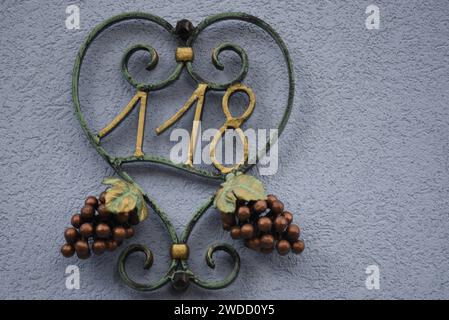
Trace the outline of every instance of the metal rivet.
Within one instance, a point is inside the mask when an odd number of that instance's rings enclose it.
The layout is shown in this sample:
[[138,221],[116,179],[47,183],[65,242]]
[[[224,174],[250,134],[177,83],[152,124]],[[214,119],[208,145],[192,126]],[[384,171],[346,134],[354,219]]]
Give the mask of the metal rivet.
[[194,56],[193,51],[194,50],[190,47],[178,47],[176,50],[176,61],[179,62],[189,62],[193,61]]
[[173,244],[171,248],[171,256],[173,259],[177,259],[184,260],[188,259],[189,253],[189,247],[185,244]]

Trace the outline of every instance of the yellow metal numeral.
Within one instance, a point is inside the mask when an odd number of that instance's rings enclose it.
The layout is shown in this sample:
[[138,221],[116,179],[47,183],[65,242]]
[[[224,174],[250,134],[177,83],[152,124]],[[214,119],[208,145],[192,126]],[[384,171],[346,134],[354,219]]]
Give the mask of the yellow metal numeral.
[[[248,157],[248,142],[246,137],[240,127],[249,117],[252,113],[255,107],[256,98],[254,92],[248,87],[240,83],[239,84],[235,84],[228,88],[222,100],[222,108],[227,120],[215,135],[210,144],[210,158],[215,167],[225,174],[234,170],[247,161]],[[234,128],[243,144],[244,152],[244,156],[242,160],[233,167],[226,167],[219,163],[216,157],[216,148],[219,141],[228,128]],[[229,109],[229,97],[236,92],[244,92],[248,95],[249,101],[249,105],[241,117],[233,117]]]
[[207,84],[199,84],[198,87],[184,105],[169,119],[156,129],[156,133],[159,135],[181,118],[185,113],[193,105],[196,100],[197,102],[192,129],[188,152],[188,155],[186,163],[188,165],[193,166],[193,158],[197,142],[199,125],[201,120],[205,94],[207,89]]
[[142,148],[143,144],[143,140],[145,124],[145,119],[147,103],[147,99],[148,93],[143,91],[138,91],[133,97],[130,101],[120,113],[105,127],[99,132],[98,136],[100,139],[104,137],[113,131],[125,118],[134,108],[140,100],[140,104],[138,120],[138,124],[136,140],[136,145],[134,153],[135,157],[143,157],[144,155]]

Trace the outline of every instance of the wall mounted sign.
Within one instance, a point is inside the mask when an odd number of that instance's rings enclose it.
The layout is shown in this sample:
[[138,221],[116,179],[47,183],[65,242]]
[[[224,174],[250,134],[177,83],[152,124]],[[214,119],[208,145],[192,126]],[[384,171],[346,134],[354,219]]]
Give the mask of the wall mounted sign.
[[[189,20],[180,20],[175,28],[162,18],[146,13],[133,12],[114,16],[94,28],[82,45],[77,55],[72,76],[72,97],[79,123],[94,148],[114,170],[118,177],[107,178],[102,182],[109,186],[99,197],[88,196],[79,214],[75,214],[71,220],[72,227],[65,230],[66,244],[61,247],[62,256],[69,257],[76,255],[80,260],[90,257],[92,252],[97,255],[116,249],[134,235],[134,226],[146,219],[149,214],[157,214],[165,226],[172,243],[170,249],[171,261],[165,276],[153,283],[141,283],[134,281],[126,271],[126,260],[132,253],[141,252],[145,254],[144,268],[149,269],[153,262],[153,254],[147,246],[140,244],[132,244],[125,248],[119,257],[118,268],[121,279],[131,288],[142,291],[151,291],[170,283],[176,289],[182,290],[187,288],[190,282],[207,289],[221,289],[232,283],[238,274],[241,261],[236,250],[228,243],[213,244],[206,252],[206,263],[211,269],[215,267],[213,256],[216,251],[225,251],[233,259],[233,269],[224,279],[216,281],[206,281],[195,275],[188,265],[189,252],[188,241],[196,223],[212,205],[216,208],[225,230],[229,230],[232,239],[242,239],[247,247],[268,254],[276,250],[281,256],[292,252],[298,254],[304,250],[304,242],[299,239],[300,231],[298,226],[292,223],[293,215],[284,209],[283,203],[274,195],[268,195],[261,181],[246,173],[270,148],[276,138],[271,138],[262,150],[258,150],[255,161],[248,161],[248,140],[241,128],[256,108],[256,93],[243,82],[248,72],[249,60],[244,48],[232,43],[223,43],[212,50],[212,64],[221,71],[224,67],[219,58],[222,52],[228,50],[235,52],[241,60],[240,72],[231,81],[224,83],[215,83],[206,80],[195,71],[194,60],[194,45],[197,38],[206,28],[219,22],[230,20],[247,22],[262,28],[278,45],[283,55],[288,74],[288,97],[282,118],[278,126],[278,135],[280,136],[289,118],[294,98],[294,80],[292,63],[286,46],[276,31],[261,19],[244,13],[224,13],[208,17],[195,28]],[[89,128],[81,109],[79,94],[79,82],[81,66],[89,47],[99,35],[112,26],[128,20],[150,21],[159,25],[177,39],[179,45],[173,55],[175,62],[174,70],[165,80],[153,83],[139,82],[128,72],[128,64],[131,56],[138,51],[148,52],[150,59],[146,69],[150,70],[156,67],[158,62],[158,53],[151,45],[138,44],[126,49],[121,62],[121,72],[129,84],[135,88],[135,94],[118,115],[99,132],[95,132]],[[146,193],[124,169],[124,165],[132,162],[144,162],[167,166],[200,176],[221,181],[221,187],[203,204],[193,214],[182,235],[178,235],[168,216],[150,195]],[[170,86],[185,70],[198,85],[184,106],[173,112],[173,116],[157,127],[156,133],[160,134],[171,127],[190,109],[195,108],[187,161],[182,164],[174,163],[169,159],[151,154],[151,148],[143,146],[148,96],[154,92]],[[195,167],[193,161],[205,97],[209,91],[223,91],[222,110],[225,117],[210,145],[210,156],[216,171],[209,171]],[[109,134],[137,107],[138,111],[138,124],[133,154],[124,157],[114,156],[102,146],[102,140]],[[234,165],[226,166],[218,161],[216,154],[217,145],[227,129],[234,129],[243,146],[243,159]],[[248,105],[241,116],[231,114],[228,104],[231,96],[237,92],[248,95]]]

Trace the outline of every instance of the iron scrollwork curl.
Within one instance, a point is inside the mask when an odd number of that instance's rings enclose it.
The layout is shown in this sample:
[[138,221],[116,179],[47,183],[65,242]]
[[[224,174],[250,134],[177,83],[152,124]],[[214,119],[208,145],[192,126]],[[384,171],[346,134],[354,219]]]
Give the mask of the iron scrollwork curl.
[[[203,215],[213,205],[216,195],[211,196],[193,215],[180,238],[166,213],[157,205],[156,201],[149,196],[123,168],[123,164],[135,162],[148,162],[170,167],[208,178],[225,181],[226,175],[222,172],[216,173],[196,168],[190,165],[173,163],[170,159],[158,156],[146,154],[139,154],[123,157],[116,157],[110,154],[101,144],[101,137],[89,128],[82,111],[79,96],[79,83],[81,66],[89,47],[98,36],[113,25],[130,20],[141,20],[155,23],[177,38],[180,45],[191,48],[203,30],[216,23],[228,20],[237,20],[253,24],[261,28],[271,36],[280,48],[287,67],[289,83],[288,98],[281,121],[278,126],[280,136],[289,118],[293,103],[294,91],[294,83],[293,68],[288,49],[277,32],[261,19],[244,13],[226,13],[214,15],[207,18],[187,34],[178,34],[171,24],[159,17],[146,13],[132,12],[115,16],[105,21],[94,28],[82,45],[77,55],[72,75],[72,96],[75,109],[80,124],[92,145],[96,150],[123,180],[141,191],[145,201],[159,217],[167,230],[173,246],[178,244],[181,250],[180,255],[173,255],[166,273],[158,281],[151,283],[140,283],[132,279],[126,269],[126,262],[130,255],[139,252],[145,254],[144,268],[149,269],[153,262],[153,254],[149,248],[140,244],[133,244],[124,249],[118,260],[118,269],[121,278],[127,286],[140,291],[151,291],[159,288],[171,282],[174,288],[181,290],[187,288],[190,282],[205,289],[218,289],[226,287],[236,279],[240,266],[240,258],[238,253],[231,245],[224,243],[210,245],[206,253],[206,264],[211,268],[215,268],[214,254],[219,251],[226,252],[231,259],[233,264],[231,272],[223,279],[216,281],[208,281],[200,279],[190,268],[187,261],[188,255],[185,251],[189,237],[196,223]],[[124,77],[139,92],[148,92],[162,89],[168,86],[178,79],[185,66],[188,74],[199,84],[206,84],[209,90],[223,91],[244,80],[248,72],[249,66],[248,57],[245,51],[238,45],[226,42],[221,44],[212,51],[212,63],[219,70],[223,70],[224,66],[220,60],[220,54],[225,51],[234,51],[241,60],[241,68],[237,75],[229,81],[224,83],[216,83],[206,80],[194,71],[192,59],[183,60],[177,59],[175,68],[165,80],[153,83],[140,82],[133,78],[128,69],[128,64],[132,55],[139,50],[149,53],[150,59],[146,69],[151,70],[156,67],[158,60],[158,54],[152,46],[144,44],[138,44],[128,48],[124,53],[121,63],[121,70]],[[255,164],[244,164],[238,171],[245,172]],[[270,140],[263,152],[267,152],[275,140]],[[134,106],[129,105],[128,113]],[[264,154],[260,153],[255,162]]]
[[238,275],[240,267],[240,258],[237,252],[234,247],[229,244],[225,243],[221,243],[210,246],[207,251],[205,259],[208,266],[213,269],[215,268],[215,263],[213,257],[214,253],[218,251],[223,251],[227,253],[231,257],[233,262],[233,266],[232,270],[226,278],[222,280],[218,281],[206,281],[196,277],[192,280],[195,284],[203,288],[210,289],[214,290],[223,288],[231,284],[235,280]]
[[[212,62],[215,67],[219,70],[224,70],[224,65],[220,62],[219,55],[224,51],[232,51],[237,54],[241,61],[241,68],[238,74],[231,80],[227,82],[223,83],[216,83],[209,81],[205,79],[193,70],[193,63],[189,61],[186,64],[186,68],[191,77],[198,83],[206,83],[210,89],[217,90],[225,90],[231,86],[232,84],[240,82],[244,80],[248,72],[249,67],[249,63],[247,54],[244,49],[239,46],[235,44],[226,42],[221,44],[214,49],[212,55]],[[196,38],[189,39],[186,44],[191,46]]]

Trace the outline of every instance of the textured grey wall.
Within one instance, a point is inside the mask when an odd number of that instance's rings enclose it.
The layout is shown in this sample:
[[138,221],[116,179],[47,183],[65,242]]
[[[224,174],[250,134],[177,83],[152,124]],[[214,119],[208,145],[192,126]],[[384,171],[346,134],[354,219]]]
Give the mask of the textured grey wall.
[[[449,97],[449,6],[447,1],[294,1],[155,1],[70,1],[81,6],[81,30],[67,30],[64,23],[66,2],[60,1],[1,1],[0,130],[0,298],[123,298],[128,299],[169,298],[449,298],[449,162],[449,109],[446,104]],[[167,288],[148,294],[134,293],[119,280],[116,270],[117,252],[84,261],[61,258],[59,250],[69,218],[81,205],[84,195],[101,192],[100,180],[113,173],[90,146],[75,118],[70,95],[70,76],[76,52],[92,27],[114,14],[137,10],[155,13],[174,23],[184,17],[197,23],[210,14],[231,10],[249,12],[262,18],[278,30],[290,49],[295,65],[297,92],[293,113],[280,145],[280,170],[274,177],[262,177],[270,191],[279,194],[302,227],[307,249],[301,256],[263,256],[234,243],[243,258],[241,272],[235,283],[222,291],[210,292],[192,286],[182,296]],[[109,31],[89,52],[82,75],[82,103],[92,128],[99,129],[110,120],[135,92],[120,76],[118,65],[124,49],[137,41],[152,43],[161,54],[161,64],[150,76],[161,77],[170,67],[174,43],[159,34],[157,28],[135,23]],[[225,24],[222,29],[210,29],[198,44],[198,57],[212,70],[207,54],[214,45],[224,39],[236,42],[249,51],[251,67],[247,82],[254,90],[260,102],[248,126],[272,128],[281,115],[276,106],[285,101],[285,71],[273,42],[263,40],[263,33],[242,24]],[[141,166],[130,170],[170,214],[177,229],[181,232],[194,208],[216,188],[215,184],[152,166]],[[162,155],[169,142],[168,133],[156,139],[153,129],[180,106],[193,89],[193,83],[184,77],[173,88],[151,95],[146,147]],[[216,214],[212,209],[199,223],[192,239],[191,267],[204,276],[218,277],[226,272],[226,263],[216,271],[208,270],[203,261],[204,248],[216,241],[234,242],[221,230]],[[168,261],[168,239],[158,219],[153,216],[138,228],[134,242],[148,243],[155,253],[155,264],[149,275],[140,270],[139,258],[132,259],[138,276],[156,279],[164,272]],[[117,153],[128,152],[133,144],[136,120],[134,116],[107,141],[107,147]],[[81,290],[66,290],[64,270],[69,263],[79,265],[81,272]],[[365,29],[365,8],[373,2],[381,9],[381,30]],[[365,287],[365,268],[372,264],[379,265],[381,274],[380,290],[368,291]],[[205,120],[215,126],[222,121],[221,111],[213,110],[219,97],[213,97],[207,102]],[[192,113],[180,125],[189,128]],[[270,120],[263,117],[269,111]]]

